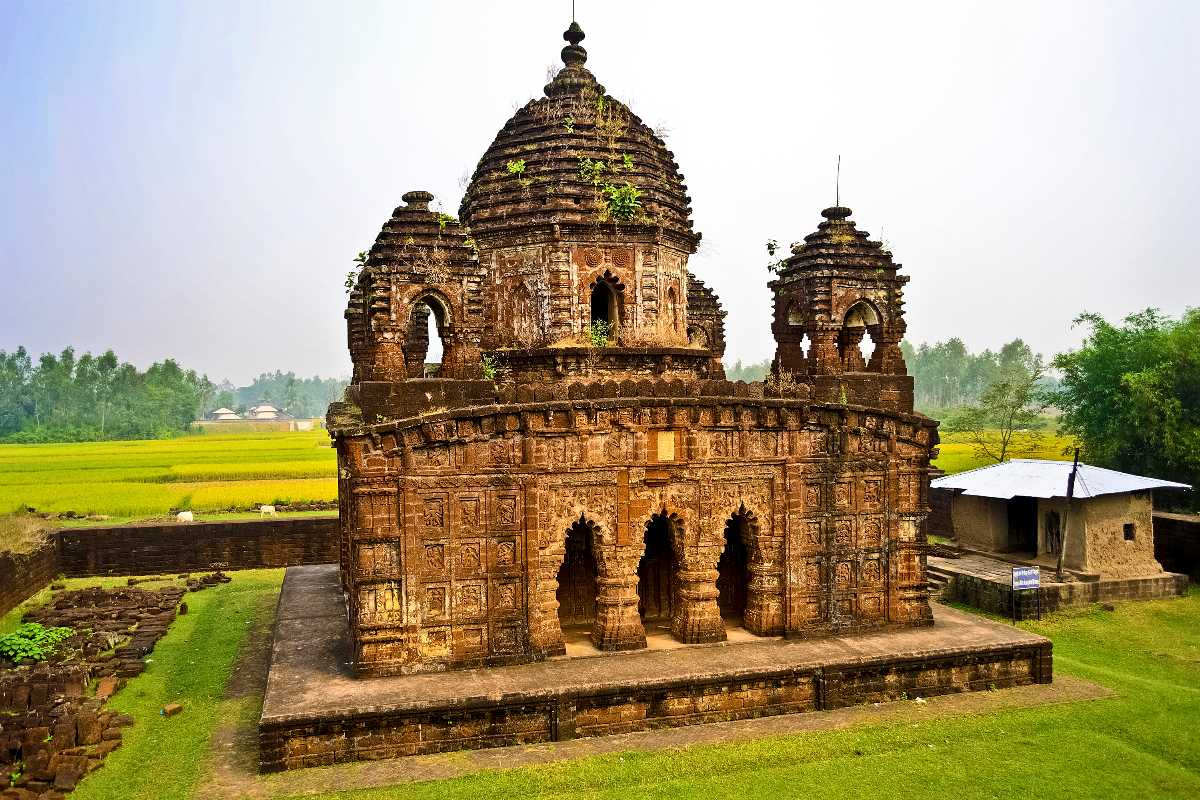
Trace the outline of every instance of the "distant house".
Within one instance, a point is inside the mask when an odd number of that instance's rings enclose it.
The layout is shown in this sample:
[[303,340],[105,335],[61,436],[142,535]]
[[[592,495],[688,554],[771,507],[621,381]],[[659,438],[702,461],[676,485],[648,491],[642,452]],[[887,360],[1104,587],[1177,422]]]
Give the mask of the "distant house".
[[1152,492],[1156,490],[1190,490],[1187,484],[1138,476],[1079,463],[1071,504],[1066,499],[1072,462],[1017,459],[932,480],[931,490],[949,502],[952,531],[931,531],[953,534],[961,548],[1006,555],[1033,563],[1054,564],[1062,550],[1064,568],[1103,579],[1121,579],[1160,574],[1164,571],[1155,559]]
[[276,407],[269,404],[264,403],[252,406],[247,410],[246,419],[257,420],[286,420],[295,419],[292,415],[280,410]]
[[195,421],[193,427],[200,430],[214,430],[226,432],[249,431],[303,431],[312,430],[320,421],[311,419],[298,419],[270,403],[259,403],[248,408],[244,416],[240,416],[229,408],[219,408],[206,415],[204,419]]

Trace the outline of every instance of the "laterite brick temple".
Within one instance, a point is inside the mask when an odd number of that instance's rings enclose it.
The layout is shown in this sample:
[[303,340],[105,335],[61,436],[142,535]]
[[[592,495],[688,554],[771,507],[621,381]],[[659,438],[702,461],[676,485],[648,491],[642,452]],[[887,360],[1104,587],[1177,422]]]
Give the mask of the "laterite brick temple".
[[[582,30],[572,22],[558,75],[499,131],[466,188],[458,220],[430,210],[431,194],[412,190],[385,223],[351,291],[346,316],[355,375],[344,401],[330,406],[328,424],[338,452],[341,506],[340,569],[293,568],[285,583],[261,736],[263,768],[274,769],[813,709],[895,696],[909,686],[931,693],[1050,680],[1049,642],[938,609],[966,639],[936,627],[927,594],[924,521],[937,423],[913,411],[912,386],[899,347],[905,331],[902,277],[889,252],[854,225],[849,208],[833,207],[775,271],[772,329],[778,349],[766,383],[730,383],[722,370],[725,310],[687,265],[699,243],[682,175],[665,143],[587,70]],[[431,321],[444,345],[440,366],[427,364]],[[843,664],[848,642],[870,643],[860,657]],[[322,657],[329,675],[312,678]]]

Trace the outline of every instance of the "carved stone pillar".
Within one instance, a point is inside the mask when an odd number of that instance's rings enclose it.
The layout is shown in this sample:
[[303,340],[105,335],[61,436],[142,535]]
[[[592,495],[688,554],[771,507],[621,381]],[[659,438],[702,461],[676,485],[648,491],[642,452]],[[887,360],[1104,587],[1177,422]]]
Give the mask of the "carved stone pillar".
[[407,378],[402,329],[392,326],[378,328],[375,332],[371,354],[370,379],[377,381],[398,381]]
[[537,587],[530,623],[529,636],[530,650],[544,658],[566,654],[560,619],[558,614],[559,604],[557,598],[557,575],[563,556],[562,552],[543,554],[537,563]]
[[841,352],[843,368],[845,372],[863,372],[866,368],[860,349],[860,345],[866,332],[865,327],[844,327],[839,337],[839,348]]
[[870,370],[884,374],[905,375],[907,371],[902,352],[899,346],[899,340],[885,334],[881,333],[876,340],[877,344],[871,359]]
[[598,594],[595,625],[592,632],[592,640],[597,648],[604,651],[618,651],[642,649],[646,647],[645,632],[638,612],[637,575],[633,574],[614,577],[597,577]]
[[727,639],[718,604],[719,591],[716,586],[718,572],[714,569],[681,570],[677,574],[678,586],[672,617],[671,633],[677,639],[687,644],[720,642]]
[[838,374],[842,372],[840,355],[838,349],[838,333],[840,329],[836,326],[814,328],[810,333],[811,344],[808,359],[809,373],[823,375]]
[[782,635],[784,629],[783,612],[783,575],[781,567],[775,564],[754,564],[749,567],[751,576],[748,586],[747,601],[743,619],[743,625],[747,631],[760,636]]

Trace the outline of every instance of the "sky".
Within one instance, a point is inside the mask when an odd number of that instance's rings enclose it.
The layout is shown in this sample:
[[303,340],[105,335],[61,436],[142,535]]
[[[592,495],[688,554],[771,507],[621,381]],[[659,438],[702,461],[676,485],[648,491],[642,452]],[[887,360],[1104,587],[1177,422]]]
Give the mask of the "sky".
[[[841,155],[841,196],[861,228],[887,241],[907,276],[908,339],[916,343],[959,337],[974,351],[1019,337],[1047,355],[1077,346],[1084,332],[1071,321],[1084,310],[1115,318],[1151,306],[1173,315],[1200,303],[1194,238],[1200,231],[1200,2],[645,2],[577,0],[590,70],[651,126],[661,126],[686,178],[703,247],[689,263],[729,310],[727,364],[772,357],[766,241],[794,242],[811,232],[834,199],[836,159]],[[347,376],[343,280],[408,189],[427,189],[455,215],[466,177],[506,119],[542,89],[570,18],[570,0],[483,2],[31,2],[2,0],[0,9],[0,350],[113,350],[139,366],[170,357],[215,379],[245,383],[262,371]]]

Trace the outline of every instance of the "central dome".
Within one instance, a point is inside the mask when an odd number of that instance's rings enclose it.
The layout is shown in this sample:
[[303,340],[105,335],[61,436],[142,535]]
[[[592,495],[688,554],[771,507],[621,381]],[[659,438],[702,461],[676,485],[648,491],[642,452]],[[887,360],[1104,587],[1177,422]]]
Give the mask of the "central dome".
[[693,253],[699,237],[691,228],[689,198],[677,164],[662,139],[625,105],[609,96],[585,66],[587,53],[579,44],[585,35],[575,22],[563,35],[569,43],[562,51],[564,66],[545,88],[545,97],[530,101],[505,124],[477,165],[460,207],[461,218],[481,240],[503,232],[547,226],[613,226],[638,229],[658,229]]

